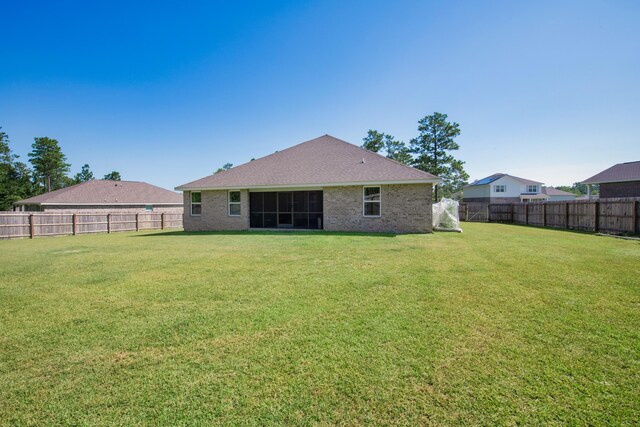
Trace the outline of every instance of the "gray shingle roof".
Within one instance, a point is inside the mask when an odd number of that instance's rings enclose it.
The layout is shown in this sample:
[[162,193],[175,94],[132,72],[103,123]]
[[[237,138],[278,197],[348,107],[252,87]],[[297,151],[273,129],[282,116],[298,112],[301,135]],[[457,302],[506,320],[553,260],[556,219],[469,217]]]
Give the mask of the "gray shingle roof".
[[177,187],[176,190],[241,188],[330,185],[395,182],[440,182],[439,178],[433,175],[395,161],[328,135],[320,137],[238,166]]
[[576,197],[577,195],[573,193],[561,190],[551,187],[542,187],[542,193],[543,193],[550,196],[572,196]]
[[584,184],[596,184],[612,182],[640,181],[640,161],[629,162],[617,164],[583,181]]
[[15,205],[32,204],[57,205],[74,204],[92,205],[109,204],[134,204],[138,205],[151,204],[182,204],[183,202],[181,194],[143,182],[131,181],[94,180],[75,185],[16,202]]

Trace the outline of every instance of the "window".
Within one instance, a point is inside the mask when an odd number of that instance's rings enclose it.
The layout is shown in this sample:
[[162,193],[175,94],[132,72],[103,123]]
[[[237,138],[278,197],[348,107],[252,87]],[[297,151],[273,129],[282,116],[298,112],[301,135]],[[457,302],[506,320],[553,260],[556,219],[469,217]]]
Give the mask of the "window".
[[379,217],[381,214],[381,188],[378,186],[374,187],[363,187],[363,215],[366,216]]
[[506,185],[494,185],[494,192],[499,193],[505,193],[506,191]]
[[228,216],[240,216],[241,212],[241,192],[236,190],[234,191],[228,191]]
[[197,216],[201,215],[202,208],[201,197],[201,192],[192,192],[191,195],[191,215],[193,216]]
[[538,192],[538,188],[537,185],[527,185],[527,193],[536,193]]
[[149,212],[153,212],[153,205],[145,205],[145,211]]

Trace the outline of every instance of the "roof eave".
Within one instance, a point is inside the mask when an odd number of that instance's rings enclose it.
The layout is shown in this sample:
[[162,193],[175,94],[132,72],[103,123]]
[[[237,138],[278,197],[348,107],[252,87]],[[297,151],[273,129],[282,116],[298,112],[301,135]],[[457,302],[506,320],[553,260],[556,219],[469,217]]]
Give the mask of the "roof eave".
[[291,188],[322,187],[356,186],[365,185],[383,185],[406,184],[439,184],[443,181],[439,178],[432,178],[428,179],[404,180],[359,181],[357,182],[341,182],[319,183],[287,184],[253,185],[219,186],[192,186],[187,184],[175,187],[175,191],[209,191],[218,190],[241,189],[264,189]]
[[610,183],[627,182],[631,182],[640,181],[640,177],[636,179],[629,179],[609,180],[604,180],[602,181],[598,180],[594,180],[588,179],[584,181],[581,181],[582,184],[603,184]]
[[84,202],[38,202],[18,201],[13,203],[13,205],[28,205],[51,206],[110,206],[115,205],[119,206],[132,205],[149,205],[149,204],[158,206],[163,205],[181,205],[184,203],[182,201],[178,202],[164,202],[160,203],[156,202],[115,202],[111,203],[107,202],[102,203]]

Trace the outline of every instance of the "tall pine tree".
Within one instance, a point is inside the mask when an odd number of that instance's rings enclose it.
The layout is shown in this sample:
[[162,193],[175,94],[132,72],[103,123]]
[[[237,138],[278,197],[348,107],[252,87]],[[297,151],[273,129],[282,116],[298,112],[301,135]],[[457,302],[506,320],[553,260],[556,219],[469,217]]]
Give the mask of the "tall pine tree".
[[[432,115],[420,119],[418,128],[419,136],[410,141],[410,151],[415,155],[414,164],[416,168],[438,176],[442,179],[441,190],[441,195],[448,196],[457,191],[467,182],[469,176],[464,170],[464,162],[453,157],[450,152],[460,149],[454,138],[460,134],[459,124],[447,121],[448,115],[436,112]],[[434,201],[439,201],[438,187],[436,185]]]
[[28,155],[34,170],[34,175],[35,179],[38,184],[40,192],[49,192],[64,187],[67,180],[66,174],[69,172],[70,166],[66,161],[66,157],[62,152],[57,140],[46,137],[36,137],[32,146],[32,151]]

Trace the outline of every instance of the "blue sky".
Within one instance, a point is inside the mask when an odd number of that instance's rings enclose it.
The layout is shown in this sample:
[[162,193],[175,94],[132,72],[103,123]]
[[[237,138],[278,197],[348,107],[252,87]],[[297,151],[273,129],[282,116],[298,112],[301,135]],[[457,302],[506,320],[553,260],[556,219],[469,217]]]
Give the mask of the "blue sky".
[[635,1],[580,1],[490,2],[402,1],[384,2],[171,2],[3,2],[0,44],[0,125],[10,136],[13,149],[25,162],[34,136],[58,138],[75,174],[87,162],[99,177],[115,168],[125,179],[140,180],[170,188],[208,174],[226,162],[237,164],[327,133],[359,145],[368,128],[388,132],[405,141],[416,135],[417,119],[439,110],[461,125],[460,156],[473,180],[500,171],[560,186],[584,179],[615,163],[640,159],[640,3]]

